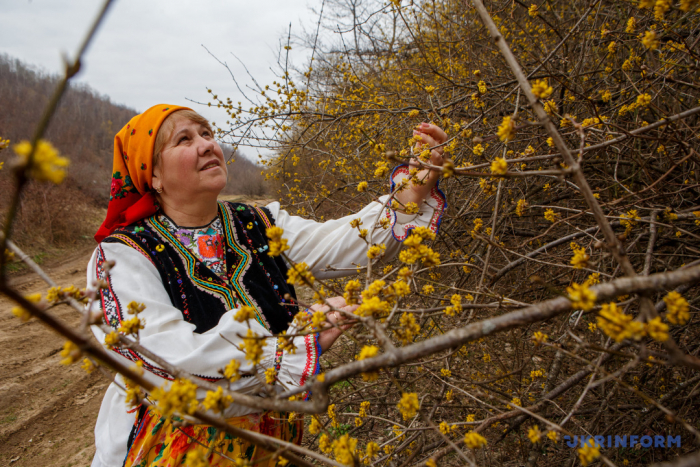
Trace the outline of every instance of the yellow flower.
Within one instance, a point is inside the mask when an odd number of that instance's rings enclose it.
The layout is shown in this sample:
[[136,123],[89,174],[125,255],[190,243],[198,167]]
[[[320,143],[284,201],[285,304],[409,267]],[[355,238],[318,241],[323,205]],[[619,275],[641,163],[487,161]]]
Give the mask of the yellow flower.
[[367,410],[368,410],[370,406],[370,402],[368,401],[364,401],[360,404],[359,415],[359,416],[363,418],[367,416]]
[[[548,115],[552,116],[559,111],[556,102],[553,100],[548,100],[544,102],[544,109]],[[549,146],[553,147],[553,143]]]
[[542,80],[536,80],[532,87],[532,92],[537,98],[541,99],[545,99],[550,96],[553,92],[553,88],[548,85],[547,78]]
[[440,371],[441,375],[446,378],[450,378],[452,375],[451,370],[443,368]]
[[394,331],[403,344],[408,344],[417,336],[420,331],[420,325],[418,325],[413,314],[405,312],[407,313],[403,313],[399,321],[399,327],[396,329]]
[[374,245],[369,248],[367,252],[367,257],[370,259],[374,259],[378,257],[383,255],[385,250],[386,250],[386,246],[383,244],[379,244],[381,245]]
[[282,234],[285,233],[283,229],[277,226],[272,226],[266,230],[266,235],[269,240],[268,244],[269,248],[268,255],[274,257],[279,256],[283,252],[289,249],[289,247],[287,244],[287,240],[282,238]]
[[536,345],[540,345],[545,343],[548,339],[547,335],[539,331],[537,331],[533,334],[532,339]]
[[351,437],[347,434],[343,435],[332,443],[333,452],[336,460],[341,464],[350,466],[354,465],[354,457],[357,443],[357,439]]
[[250,319],[254,319],[255,315],[255,310],[251,307],[244,305],[239,308],[234,317],[234,320],[241,323]]
[[287,273],[288,277],[287,282],[293,285],[313,285],[315,281],[314,277],[311,273],[306,263],[302,262],[294,265],[288,269]]
[[559,434],[556,432],[551,430],[547,432],[547,436],[548,438],[556,443],[557,442],[559,438]]
[[568,298],[572,303],[572,308],[577,309],[581,309],[585,311],[590,310],[595,304],[596,296],[595,292],[591,291],[585,283],[581,284],[574,283],[569,287],[567,287]]
[[435,90],[435,87],[433,86],[427,86],[425,89],[425,91],[429,94],[433,94]]
[[485,94],[487,91],[486,83],[482,80],[480,80],[477,85],[479,93],[481,94]]
[[477,155],[478,156],[482,155],[484,152],[484,147],[480,144],[476,144],[473,148],[472,150],[473,154]]
[[402,397],[397,407],[402,416],[404,420],[409,420],[415,416],[420,407],[418,399],[416,393],[402,393]]
[[135,301],[131,301],[127,306],[127,310],[128,314],[130,314],[137,315],[145,310],[146,306],[142,303],[137,302]]
[[487,440],[482,436],[474,431],[470,431],[464,436],[464,441],[467,446],[472,449],[476,449],[481,448],[487,445]]
[[600,456],[600,452],[598,447],[592,439],[589,439],[583,447],[577,450],[581,464],[585,467],[587,466]]
[[642,39],[642,43],[647,49],[652,50],[656,50],[660,43],[655,32],[653,31],[646,31],[644,36]]
[[529,439],[533,444],[539,442],[541,438],[542,434],[537,425],[534,425],[533,427],[529,429],[528,433],[528,437]]
[[211,410],[218,413],[222,412],[233,402],[233,398],[227,394],[223,394],[223,387],[218,387],[216,391],[207,391],[203,405],[207,410]]
[[650,337],[659,342],[664,342],[669,339],[668,329],[668,325],[662,322],[660,317],[658,316],[651,320],[646,323],[646,332]]
[[521,398],[515,397],[511,400],[511,404],[517,406],[522,406]]
[[426,467],[437,467],[437,464],[434,458],[430,457],[425,463]]
[[88,374],[92,373],[96,368],[96,364],[95,366],[92,361],[87,358],[86,358],[84,359],[83,360],[83,364],[81,365],[81,369],[85,370]]
[[446,422],[444,421],[440,423],[439,428],[440,432],[443,434],[447,435],[455,428]]
[[[20,319],[25,322],[29,320],[32,316],[29,311],[21,307],[12,307],[12,314]],[[33,303],[39,303],[41,300],[41,293],[36,293],[34,294],[27,295],[23,298]]]
[[630,17],[627,22],[626,28],[625,31],[627,33],[633,33],[636,27],[636,20],[634,17]]
[[611,302],[612,303],[602,305],[601,310],[597,319],[597,325],[605,334],[612,338],[618,343],[627,338],[638,340],[642,338],[645,332],[644,325],[639,322],[633,321],[632,316],[627,315],[617,308],[617,303]]
[[491,164],[491,172],[496,175],[501,175],[506,174],[508,168],[507,163],[505,159],[497,156]]
[[414,202],[407,202],[405,206],[405,210],[406,214],[414,214],[418,213],[419,209],[417,204]]
[[362,304],[358,307],[355,313],[360,316],[379,316],[383,315],[388,314],[391,309],[391,305],[386,301],[381,300],[379,297],[374,296],[363,300]]
[[507,142],[513,139],[515,135],[515,125],[510,116],[505,116],[502,122],[498,128],[497,134],[502,142]]
[[377,355],[379,351],[379,348],[375,346],[363,346],[358,356],[357,355],[357,360],[363,360],[369,358],[371,358]]
[[636,106],[639,107],[646,107],[650,104],[652,99],[650,95],[647,93],[643,94],[639,94],[637,98],[636,101]]
[[113,331],[105,335],[105,339],[104,344],[111,348],[119,342],[119,335],[117,332]]
[[525,199],[521,199],[517,201],[516,209],[516,213],[520,218],[524,213],[525,209],[528,205],[527,201]]
[[573,267],[577,269],[581,269],[587,266],[587,262],[590,257],[585,251],[583,248],[574,250],[574,255],[571,260],[570,263]]
[[353,304],[357,303],[359,292],[361,289],[361,283],[357,280],[349,280],[345,287],[345,292],[343,296],[347,304]]
[[241,351],[245,352],[246,359],[252,362],[252,364],[257,365],[263,357],[263,348],[266,344],[265,340],[260,338],[252,329],[248,329],[246,336],[243,339],[243,343],[240,347]]
[[226,366],[224,369],[224,374],[225,378],[231,382],[237,381],[241,376],[239,371],[240,363],[236,359],[232,359]]
[[365,454],[367,458],[371,459],[377,456],[379,452],[380,448],[378,444],[372,441],[367,444],[366,449],[366,454]]
[[468,414],[466,418],[466,422],[474,422],[476,417],[475,414]]
[[319,447],[323,452],[327,453],[331,451],[332,449],[332,445],[327,435],[325,433],[320,436],[319,441]]
[[415,109],[412,110],[408,112],[408,117],[415,117],[419,115],[419,110]]
[[311,422],[309,426],[309,430],[310,434],[314,435],[319,433],[322,429],[322,425],[321,424],[316,416],[312,416],[311,418]]
[[82,353],[78,346],[71,341],[66,341],[60,354],[63,359],[59,362],[63,365],[69,365],[76,362],[82,357]]
[[557,220],[560,215],[560,213],[555,213],[553,209],[547,209],[544,214],[544,218],[548,221],[553,223]]
[[666,318],[671,324],[683,325],[687,323],[690,318],[689,309],[689,305],[686,299],[677,292],[675,291],[671,291],[665,296],[663,300],[666,304],[667,308]]
[[138,317],[134,317],[130,319],[123,321],[118,329],[118,331],[128,335],[129,334],[138,334],[138,330],[143,329],[144,327],[142,321]]
[[358,183],[357,190],[359,192],[365,192],[367,189],[368,185],[369,184],[365,181]]
[[197,408],[198,403],[196,397],[196,391],[197,387],[193,382],[182,378],[180,378],[173,381],[167,389],[160,387],[151,392],[151,398],[157,401],[158,408],[162,415],[167,418],[171,417],[176,412],[192,415]]
[[272,367],[265,370],[264,375],[266,384],[274,384],[276,380],[276,368]]
[[[31,167],[27,167],[29,175],[39,181],[49,181],[55,184],[59,184],[64,180],[66,173],[66,168],[69,164],[69,160],[63,157],[59,156],[58,151],[47,141],[41,139],[38,143],[33,159]],[[27,165],[32,148],[30,141],[23,141],[13,147],[15,152],[20,158],[22,165]]]
[[531,4],[529,8],[528,7],[528,12],[529,16],[534,17],[538,16],[539,12],[538,10],[538,6],[535,4]]

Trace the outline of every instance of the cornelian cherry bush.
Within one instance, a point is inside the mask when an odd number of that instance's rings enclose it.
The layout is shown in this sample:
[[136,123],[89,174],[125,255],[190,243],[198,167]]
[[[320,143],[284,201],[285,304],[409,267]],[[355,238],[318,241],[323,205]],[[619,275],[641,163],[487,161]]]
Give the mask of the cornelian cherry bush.
[[[265,175],[288,211],[321,221],[348,215],[382,195],[406,189],[400,184],[390,188],[387,180],[394,167],[412,161],[407,183],[420,184],[419,169],[441,171],[440,187],[449,205],[437,235],[419,227],[406,239],[397,258],[385,258],[385,245],[372,243],[372,233],[388,227],[386,222],[353,226],[366,241],[369,264],[345,280],[316,280],[302,262],[291,267],[289,281],[297,286],[300,304],[306,307],[339,295],[360,307],[345,316],[343,336],[323,358],[323,371],[302,388],[262,399],[226,391],[217,396],[212,386],[209,410],[231,396],[235,402],[257,408],[284,410],[307,421],[303,447],[281,445],[260,435],[246,434],[292,463],[344,465],[645,465],[668,460],[673,465],[697,465],[699,436],[700,338],[697,313],[700,272],[700,156],[698,152],[700,101],[700,2],[693,0],[587,0],[524,2],[327,0],[311,33],[289,40],[281,54],[279,79],[250,86],[246,105],[225,97],[226,90],[212,90],[209,105],[226,109],[231,119],[216,129],[220,138],[234,145],[257,146],[274,155],[261,158]],[[84,353],[91,365],[110,367],[128,377],[134,400],[170,403],[174,410],[231,433],[240,434],[202,408],[149,385],[134,369],[116,366],[102,346],[90,342],[85,332],[70,332],[53,325],[69,339],[65,357],[71,362]],[[447,132],[442,166],[431,164],[430,151],[410,131],[422,122],[433,122]],[[32,303],[5,285],[3,291],[18,301],[23,312],[50,322],[50,309]],[[138,322],[111,337],[110,346],[137,346]],[[291,66],[284,56],[291,47],[307,47],[312,58],[300,68]],[[323,311],[298,321],[303,332],[313,332],[327,323]],[[270,254],[285,255],[284,231],[270,228]],[[209,385],[171,366],[183,384]],[[245,345],[253,360],[261,341],[252,338]],[[52,304],[76,299],[64,291]],[[314,394],[309,402],[297,397],[309,389]],[[411,211],[390,198],[395,209]]]

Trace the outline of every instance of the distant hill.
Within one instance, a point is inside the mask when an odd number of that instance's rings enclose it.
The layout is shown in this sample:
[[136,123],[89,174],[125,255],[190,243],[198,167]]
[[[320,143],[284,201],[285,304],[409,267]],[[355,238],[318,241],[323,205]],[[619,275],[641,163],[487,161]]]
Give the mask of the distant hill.
[[[49,246],[64,245],[91,238],[103,215],[97,212],[95,208],[106,208],[109,198],[114,136],[137,112],[133,109],[111,102],[108,96],[101,95],[87,85],[72,83],[65,93],[44,137],[70,160],[67,181],[58,186],[31,183],[24,194],[19,217],[16,224],[14,240],[33,249],[42,250]],[[14,144],[22,140],[29,140],[59,80],[58,76],[45,73],[6,55],[0,55],[0,135]],[[265,191],[260,167],[238,152],[229,166],[229,182],[224,194],[264,197]],[[5,168],[0,173],[0,223],[12,191],[13,178],[7,163]],[[13,157],[12,149],[6,149],[0,155],[0,162],[10,162]],[[232,147],[223,145],[225,155],[231,155]]]
[[[103,96],[84,84],[71,84],[64,96],[45,136],[61,153],[70,159],[69,177],[73,185],[93,200],[106,204],[109,194],[109,179],[112,163],[114,134],[138,112],[125,106],[112,103],[108,96]],[[38,71],[16,59],[0,54],[0,135],[14,143],[24,139],[31,139],[32,133],[59,80],[57,76]]]

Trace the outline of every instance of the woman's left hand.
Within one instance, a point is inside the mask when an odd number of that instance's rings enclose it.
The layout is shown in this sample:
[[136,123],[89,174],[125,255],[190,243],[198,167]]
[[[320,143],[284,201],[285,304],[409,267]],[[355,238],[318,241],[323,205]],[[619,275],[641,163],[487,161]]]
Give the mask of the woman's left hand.
[[[326,314],[326,318],[328,322],[332,326],[320,332],[319,337],[319,344],[323,353],[329,349],[344,330],[351,326],[349,325],[337,325],[346,319],[344,315],[337,311],[333,311]],[[349,312],[354,312],[358,307],[358,305],[346,305],[344,298],[341,296],[329,298],[327,301],[332,307]],[[326,305],[314,305],[309,308],[314,311],[322,311],[326,312],[330,310],[330,307]]]
[[[436,184],[441,173],[440,171],[426,169],[418,171],[417,178],[424,181],[423,185],[411,184],[410,187],[395,195],[396,200],[405,206],[407,203],[412,202],[420,206],[425,198]],[[443,144],[447,141],[448,136],[441,128],[436,125],[423,122],[413,130],[413,134],[420,137],[421,142],[416,143],[415,152],[418,154],[425,149]],[[444,162],[443,153],[443,149],[441,146],[431,150],[429,163],[436,166],[442,166]],[[412,168],[420,166],[414,158],[409,165]]]

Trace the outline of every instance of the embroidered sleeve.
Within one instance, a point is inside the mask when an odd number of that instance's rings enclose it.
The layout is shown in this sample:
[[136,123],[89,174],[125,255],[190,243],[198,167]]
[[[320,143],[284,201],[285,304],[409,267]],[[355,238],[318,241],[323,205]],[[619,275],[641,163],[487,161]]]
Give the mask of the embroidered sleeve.
[[[139,332],[139,343],[169,363],[197,376],[212,381],[223,380],[220,371],[234,359],[239,360],[241,372],[249,371],[253,367],[239,348],[249,328],[247,324],[234,321],[233,316],[239,310],[233,309],[223,314],[217,326],[204,333],[194,333],[195,326],[184,320],[181,311],[173,306],[156,269],[145,257],[129,246],[117,243],[103,243],[96,250],[88,266],[88,286],[98,278],[108,281],[108,287],[101,290],[100,299],[104,321],[116,331],[124,321],[134,317],[127,313],[127,306],[132,301],[145,304],[145,310],[139,314],[144,327]],[[124,349],[114,349],[119,355],[134,362],[142,361],[144,369],[163,379],[172,380],[171,376],[161,367],[136,351]],[[276,345],[272,340],[265,340],[260,365],[263,369],[274,367]],[[242,378],[232,385],[233,390],[254,393],[262,389],[258,378]],[[250,319],[250,329],[259,335],[270,335],[257,321]],[[93,333],[100,342],[104,342],[105,335],[99,327],[93,326]],[[117,263],[107,272],[104,263],[110,259]]]
[[[281,208],[278,202],[271,203],[266,207],[274,218],[275,224],[284,230],[283,238],[287,239],[290,248],[286,253],[294,263],[305,262],[317,278],[324,279],[340,277],[355,274],[358,268],[367,265],[368,236],[364,238],[360,237],[360,231],[350,223],[360,221],[360,229],[372,229],[371,242],[376,245],[382,245],[386,248],[384,257],[387,261],[397,255],[402,242],[411,230],[421,225],[437,232],[446,206],[444,194],[435,187],[420,207],[418,214],[408,215],[396,212],[389,207],[384,206],[390,195],[385,195],[379,198],[379,202],[372,202],[355,214],[327,221],[322,223],[292,215]],[[392,182],[393,186],[408,175],[408,170],[400,167],[394,171]]]
[[[293,338],[293,343],[296,350],[292,353],[288,351],[284,351],[283,363],[280,369],[278,376],[279,381],[287,388],[295,387],[303,385],[313,376],[319,373],[320,369],[320,358],[321,350],[319,342],[319,333],[310,333],[312,334],[300,335]],[[288,331],[288,334],[301,334],[293,324]],[[308,399],[309,394],[304,394],[304,400]]]

